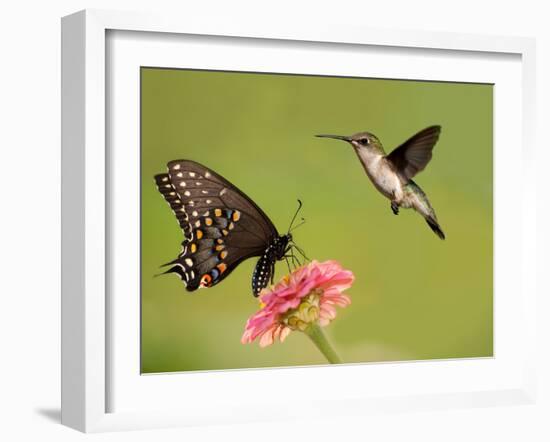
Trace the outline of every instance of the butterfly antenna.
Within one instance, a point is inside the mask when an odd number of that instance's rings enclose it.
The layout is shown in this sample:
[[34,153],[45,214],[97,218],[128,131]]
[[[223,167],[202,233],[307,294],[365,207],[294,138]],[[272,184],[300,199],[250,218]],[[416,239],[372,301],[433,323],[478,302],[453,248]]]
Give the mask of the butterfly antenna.
[[303,218],[302,217],[300,223],[295,226],[289,230],[289,233],[295,230],[299,227],[303,225],[303,224],[307,221]]
[[302,207],[302,201],[299,199],[297,199],[298,203],[298,207],[290,223],[288,230],[288,232],[290,232],[292,228],[292,226],[298,214]]

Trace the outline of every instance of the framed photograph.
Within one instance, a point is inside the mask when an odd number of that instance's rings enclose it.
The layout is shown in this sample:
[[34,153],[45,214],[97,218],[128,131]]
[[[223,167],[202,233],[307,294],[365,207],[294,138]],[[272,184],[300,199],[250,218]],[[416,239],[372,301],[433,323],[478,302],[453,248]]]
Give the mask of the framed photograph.
[[516,183],[534,167],[535,151],[532,127],[534,108],[534,43],[532,39],[377,30],[365,28],[264,26],[103,11],[83,11],[62,19],[63,190],[62,365],[62,423],[85,432],[285,419],[297,416],[362,415],[370,412],[533,403],[536,389],[534,377],[536,194]]

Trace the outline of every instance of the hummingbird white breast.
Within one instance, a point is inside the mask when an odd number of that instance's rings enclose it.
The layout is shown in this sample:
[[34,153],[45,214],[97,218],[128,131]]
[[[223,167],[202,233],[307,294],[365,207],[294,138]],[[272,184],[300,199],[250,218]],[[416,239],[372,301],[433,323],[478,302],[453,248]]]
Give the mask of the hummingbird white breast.
[[360,149],[355,149],[359,157],[367,175],[378,191],[388,198],[391,199],[401,200],[403,196],[403,191],[401,182],[398,176],[387,162],[384,155],[377,152],[373,152],[362,148]]

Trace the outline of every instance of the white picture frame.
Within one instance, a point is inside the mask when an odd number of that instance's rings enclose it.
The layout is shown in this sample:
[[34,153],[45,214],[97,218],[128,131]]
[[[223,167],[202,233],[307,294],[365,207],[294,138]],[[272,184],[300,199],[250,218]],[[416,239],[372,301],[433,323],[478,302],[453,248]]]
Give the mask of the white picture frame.
[[[62,18],[62,421],[65,425],[87,432],[255,421],[290,418],[300,415],[359,415],[376,410],[390,411],[533,403],[536,393],[535,371],[536,261],[536,191],[517,188],[522,209],[509,225],[514,233],[509,244],[498,241],[499,233],[495,232],[495,259],[502,258],[495,275],[495,291],[517,289],[516,307],[523,313],[515,325],[521,332],[521,343],[504,350],[487,364],[476,361],[441,361],[435,368],[427,364],[370,364],[345,366],[201,373],[187,379],[185,402],[194,406],[162,407],[160,401],[170,404],[169,392],[178,381],[172,376],[141,377],[132,364],[118,371],[123,359],[133,359],[132,353],[113,352],[111,339],[119,340],[117,328],[135,329],[135,305],[128,310],[134,319],[127,322],[117,317],[110,294],[109,268],[117,259],[110,247],[119,235],[113,215],[109,181],[125,173],[109,149],[110,143],[116,143],[116,136],[106,130],[106,121],[123,124],[109,107],[110,82],[117,81],[118,72],[107,69],[115,56],[131,67],[141,59],[133,57],[135,45],[144,44],[146,38],[167,36],[178,42],[189,36],[215,36],[228,41],[281,42],[285,45],[329,45],[341,47],[371,47],[382,53],[393,49],[429,51],[434,60],[429,69],[443,77],[445,70],[437,71],[437,58],[471,53],[475,63],[499,54],[512,57],[518,70],[509,80],[510,100],[518,106],[510,115],[498,110],[502,103],[495,99],[495,112],[501,115],[500,125],[515,123],[509,130],[521,140],[520,155],[507,161],[500,154],[504,148],[496,130],[495,139],[495,212],[499,210],[498,188],[500,171],[519,163],[525,177],[534,169],[536,151],[534,143],[535,48],[533,39],[406,31],[389,31],[350,26],[298,26],[263,23],[221,23],[195,17],[191,19],[111,11],[87,10]],[[310,396],[307,409],[301,404],[249,404],[237,394],[247,388],[252,392],[270,376],[275,390],[279,382],[296,383],[313,374],[327,380],[336,374],[352,380],[368,372],[382,376],[393,372],[396,380],[408,373],[415,380],[441,375],[441,381],[432,389],[409,389],[397,381],[391,391],[386,383],[377,391],[372,384],[359,389],[355,384],[329,390],[323,397]],[[109,49],[108,34],[128,35],[135,32],[144,37],[142,42],[131,41],[126,47],[130,56],[125,59],[122,51]],[[496,323],[502,316],[506,332],[506,308],[512,308],[510,297],[503,297],[501,315],[497,310]],[[141,395],[146,403],[138,407],[114,406],[112,398],[116,389],[119,404],[135,403]],[[216,391],[201,402],[199,394],[216,382]],[[471,80],[471,73],[458,71],[451,78]],[[163,63],[161,45],[152,50],[159,63]],[[451,377],[458,385],[460,376],[466,379],[459,388],[449,389]],[[131,343],[135,337],[131,332],[124,339]],[[131,135],[135,118],[126,129]],[[403,79],[416,75],[402,71]],[[499,379],[491,384],[484,384],[488,378]],[[517,277],[512,275],[514,269],[520,269]],[[501,233],[506,226],[498,224]],[[232,63],[245,63],[234,58]]]

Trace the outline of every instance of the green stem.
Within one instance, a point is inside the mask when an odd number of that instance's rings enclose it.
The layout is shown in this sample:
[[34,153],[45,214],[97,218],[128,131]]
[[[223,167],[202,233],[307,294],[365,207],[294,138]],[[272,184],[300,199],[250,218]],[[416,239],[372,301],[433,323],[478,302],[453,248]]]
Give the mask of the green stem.
[[321,327],[316,323],[312,323],[304,332],[312,341],[324,356],[325,356],[329,363],[333,364],[337,364],[342,362],[337,354],[328,341]]

